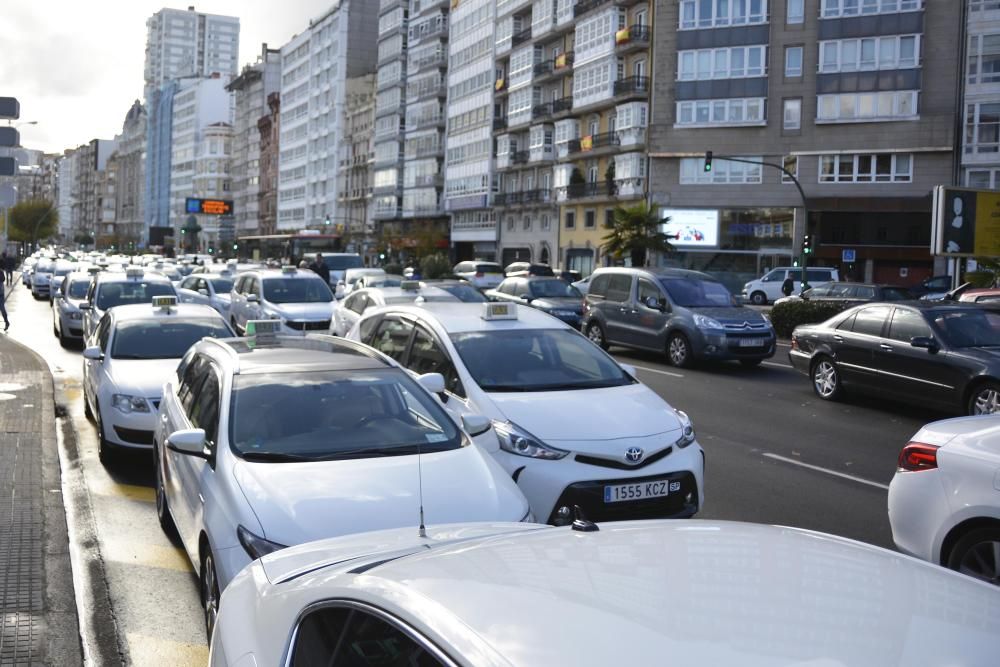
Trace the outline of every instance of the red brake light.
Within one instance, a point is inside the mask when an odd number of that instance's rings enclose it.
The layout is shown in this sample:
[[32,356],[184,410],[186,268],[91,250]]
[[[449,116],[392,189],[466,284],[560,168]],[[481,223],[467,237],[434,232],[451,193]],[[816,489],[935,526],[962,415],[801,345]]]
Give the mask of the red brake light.
[[482,272],[476,272],[475,275],[476,278],[480,278],[484,277],[485,274]]
[[919,471],[935,469],[938,467],[937,462],[937,452],[940,447],[932,445],[916,442],[911,442],[904,446],[900,453],[898,460],[898,466],[899,470],[916,472],[914,471]]
[[798,350],[799,348],[797,337],[793,334],[791,338],[790,349],[793,350]]

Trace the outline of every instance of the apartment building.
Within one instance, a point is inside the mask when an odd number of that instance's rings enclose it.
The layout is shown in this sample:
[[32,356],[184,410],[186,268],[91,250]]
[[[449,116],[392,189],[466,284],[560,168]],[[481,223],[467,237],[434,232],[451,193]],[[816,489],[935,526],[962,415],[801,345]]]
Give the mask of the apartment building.
[[[929,253],[932,187],[953,182],[959,90],[956,79],[963,28],[959,4],[944,0],[754,0],[739,2],[683,0],[660,5],[654,31],[656,76],[650,136],[651,198],[671,220],[664,229],[681,235],[669,263],[714,272],[734,288],[771,266],[790,263],[797,255],[804,232],[816,237],[820,245],[812,261],[839,267],[842,276],[858,280],[910,284],[936,269]],[[771,165],[780,165],[796,175],[804,190],[808,215],[794,182]],[[715,152],[711,172],[703,167],[707,149]],[[766,164],[724,161],[724,155]]]
[[967,0],[967,37],[964,70],[964,129],[961,145],[961,183],[969,187],[985,189],[1000,189],[1000,0]]
[[113,198],[115,204],[112,228],[104,233],[115,239],[108,244],[113,244],[119,249],[134,250],[142,242],[144,223],[145,154],[147,143],[147,113],[140,100],[135,100],[126,115],[118,141],[118,148],[109,159],[108,171],[113,172],[114,178],[108,181],[117,188]]
[[226,88],[234,97],[234,113],[231,175],[233,188],[231,195],[234,203],[234,230],[237,235],[258,234],[260,222],[259,198],[260,190],[260,134],[257,122],[269,113],[268,97],[280,89],[280,50],[270,49],[264,43],[255,63],[244,66],[240,74]]
[[79,159],[74,148],[65,151],[57,163],[56,190],[56,207],[58,214],[58,236],[67,242],[72,240],[74,224],[73,219],[73,192],[74,172],[78,167]]
[[260,179],[258,197],[259,233],[266,235],[276,234],[277,228],[277,197],[280,123],[280,93],[275,92],[268,95],[267,102],[268,110],[267,114],[258,119]]
[[345,250],[368,256],[374,255],[376,250],[375,228],[373,218],[372,182],[373,174],[371,167],[374,157],[375,77],[373,73],[345,81],[346,93],[343,124],[344,130],[339,150],[338,175],[338,231],[344,235]]

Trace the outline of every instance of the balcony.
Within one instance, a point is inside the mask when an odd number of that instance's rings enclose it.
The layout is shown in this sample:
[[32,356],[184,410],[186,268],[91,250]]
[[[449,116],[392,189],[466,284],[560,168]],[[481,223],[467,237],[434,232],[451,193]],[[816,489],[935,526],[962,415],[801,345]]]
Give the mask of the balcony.
[[499,206],[512,206],[521,203],[523,193],[519,191],[515,192],[502,192],[494,195],[494,205]]
[[624,96],[632,96],[636,95],[649,96],[651,81],[650,77],[644,76],[634,76],[618,80],[614,82],[613,93],[615,97]]
[[551,190],[547,189],[536,189],[522,192],[522,201],[525,205],[538,204],[548,204],[551,200]]
[[535,77],[541,77],[553,73],[554,61],[542,61],[534,64],[533,70]]
[[408,184],[406,188],[429,187],[441,187],[443,184],[443,174],[439,173],[434,174],[424,175],[414,177],[412,184]]
[[552,103],[544,103],[546,104],[535,105],[532,109],[532,119],[535,120],[551,117],[552,113]]
[[576,183],[557,188],[557,199],[561,201],[589,198],[601,198],[614,196],[618,190],[614,181],[606,180],[596,182]]
[[568,142],[568,154],[585,153],[599,150],[603,148],[616,147],[620,146],[620,138],[616,132],[611,132],[585,136],[579,139],[573,139]]
[[407,124],[411,131],[414,130],[425,129],[431,127],[444,127],[446,119],[444,114],[436,114],[432,115],[424,116],[415,119],[411,119]]
[[561,113],[571,111],[573,104],[572,97],[567,96],[567,97],[552,101],[552,114],[557,115]]
[[634,25],[615,32],[615,39],[616,49],[619,54],[641,49],[648,48],[651,38],[651,27],[647,25]]
[[495,117],[493,120],[493,131],[499,131],[506,130],[508,126],[507,119],[506,117]]
[[574,7],[573,14],[575,19],[605,4],[609,4],[612,0],[580,0]]
[[531,40],[532,35],[532,31],[530,25],[529,27],[517,33],[513,34],[511,40],[512,46],[516,46]]
[[523,151],[517,151],[511,154],[510,161],[512,165],[522,165],[527,163],[529,159],[529,151],[525,150]]
[[552,59],[539,62],[534,65],[534,74],[536,79],[542,79],[550,77],[561,76],[567,74],[571,71],[574,60],[574,52],[570,51],[559,55]]
[[433,67],[442,68],[446,68],[448,63],[448,57],[446,52],[440,52],[432,55],[422,57],[414,61],[412,65],[414,70],[408,74],[414,74],[423,70],[429,69]]

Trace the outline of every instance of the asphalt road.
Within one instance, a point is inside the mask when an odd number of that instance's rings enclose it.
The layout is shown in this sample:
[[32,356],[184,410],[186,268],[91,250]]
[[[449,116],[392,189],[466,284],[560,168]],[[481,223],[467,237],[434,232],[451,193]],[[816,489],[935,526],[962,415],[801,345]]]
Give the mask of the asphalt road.
[[[943,416],[861,397],[834,404],[821,401],[812,393],[808,379],[791,369],[782,347],[776,357],[757,369],[746,369],[732,362],[679,370],[666,365],[661,356],[613,349],[620,361],[636,366],[639,378],[672,404],[690,414],[707,457],[706,504],[698,518],[741,520],[795,526],[836,534],[891,548],[892,542],[886,512],[886,491],[901,446],[926,422]],[[95,427],[84,415],[81,390],[82,364],[79,347],[62,349],[52,333],[51,309],[46,301],[36,301],[19,285],[7,303],[13,324],[8,335],[38,351],[50,364],[56,383],[56,400],[67,408],[62,467],[68,484],[77,486],[68,507],[71,541],[76,544],[74,569],[86,580],[77,584],[85,642],[98,664],[119,660],[136,665],[203,665],[208,660],[196,581],[182,549],[161,532],[155,516],[151,457],[133,456],[108,471],[98,462]]]

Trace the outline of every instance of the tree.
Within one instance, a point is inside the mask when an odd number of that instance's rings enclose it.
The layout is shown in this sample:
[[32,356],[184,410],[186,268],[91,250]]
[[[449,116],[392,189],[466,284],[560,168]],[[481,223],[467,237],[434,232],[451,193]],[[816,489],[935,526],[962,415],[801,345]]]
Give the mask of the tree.
[[452,272],[452,265],[444,254],[440,253],[436,253],[422,258],[420,262],[421,276],[426,279],[434,279],[444,277]]
[[11,208],[8,215],[8,239],[12,241],[32,242],[49,237],[55,234],[58,228],[58,214],[52,202],[43,200],[29,200],[18,204]]
[[674,249],[670,242],[671,237],[660,231],[660,226],[670,218],[659,218],[656,207],[651,207],[645,202],[640,202],[631,206],[618,206],[614,209],[612,219],[605,227],[609,232],[602,240],[602,249],[606,253],[620,259],[626,256],[630,257],[632,266],[646,266],[649,254],[653,252],[667,254],[672,253]]
[[83,232],[85,233],[79,233],[74,236],[74,243],[81,245],[91,245],[95,242],[93,238],[90,234]]

